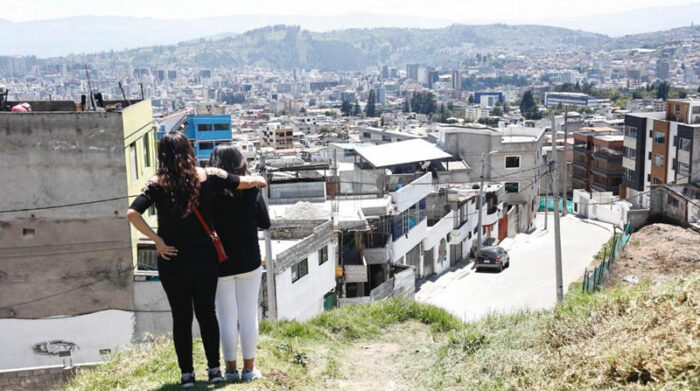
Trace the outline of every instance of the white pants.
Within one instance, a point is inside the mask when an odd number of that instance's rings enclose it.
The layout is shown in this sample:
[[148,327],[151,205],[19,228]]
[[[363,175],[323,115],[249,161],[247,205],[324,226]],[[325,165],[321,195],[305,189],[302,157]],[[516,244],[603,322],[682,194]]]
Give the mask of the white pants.
[[236,361],[239,329],[243,359],[254,359],[256,354],[256,348],[258,336],[258,297],[261,281],[262,267],[253,271],[232,276],[220,277],[218,281],[216,296],[216,308],[220,331],[221,345],[225,361]]

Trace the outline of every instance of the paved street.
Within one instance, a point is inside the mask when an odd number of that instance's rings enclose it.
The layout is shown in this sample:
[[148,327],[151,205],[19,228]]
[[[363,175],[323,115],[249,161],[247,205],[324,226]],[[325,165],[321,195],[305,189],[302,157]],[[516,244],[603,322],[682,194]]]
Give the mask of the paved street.
[[[508,313],[526,309],[540,309],[551,308],[556,302],[555,276],[554,233],[552,213],[549,213],[549,226],[547,231],[543,231],[544,221],[544,213],[537,216],[537,230],[531,234],[518,234],[514,239],[506,239],[501,245],[509,251],[511,266],[500,273],[492,271],[474,272],[471,264],[450,270],[434,281],[426,281],[416,294],[416,300],[440,306],[466,321],[477,319],[491,312],[501,312]],[[561,219],[562,251],[564,288],[581,277],[585,268],[602,246],[612,235],[612,225],[596,222],[587,222],[572,216],[567,216]]]

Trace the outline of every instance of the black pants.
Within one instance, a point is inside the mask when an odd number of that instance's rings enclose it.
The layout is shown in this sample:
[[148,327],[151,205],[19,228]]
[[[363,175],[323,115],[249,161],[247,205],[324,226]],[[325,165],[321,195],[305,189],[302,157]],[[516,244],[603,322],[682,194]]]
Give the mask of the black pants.
[[215,300],[218,278],[215,274],[209,277],[202,277],[181,281],[161,281],[171,307],[173,322],[173,337],[179,365],[182,373],[193,372],[192,345],[192,331],[193,309],[199,323],[202,340],[209,368],[216,368],[220,367],[219,340],[219,329],[215,309]]

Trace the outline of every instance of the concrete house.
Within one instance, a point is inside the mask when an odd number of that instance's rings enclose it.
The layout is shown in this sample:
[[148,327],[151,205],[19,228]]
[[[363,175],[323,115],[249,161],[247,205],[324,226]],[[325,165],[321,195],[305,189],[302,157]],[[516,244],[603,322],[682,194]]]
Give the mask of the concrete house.
[[[3,130],[3,141],[0,145],[0,196],[5,213],[0,213],[0,326],[3,330],[1,341],[13,363],[0,362],[0,368],[56,364],[61,362],[57,348],[68,350],[74,363],[100,361],[100,348],[116,349],[119,344],[130,342],[134,329],[132,311],[134,304],[132,287],[139,235],[123,217],[131,196],[137,195],[147,179],[155,174],[155,133],[150,100],[136,102],[106,102],[110,111],[81,111],[80,105],[70,101],[30,102],[33,112],[23,113],[0,112],[0,126]],[[61,347],[51,346],[51,340],[68,341]],[[88,324],[94,332],[86,333],[78,324]],[[152,223],[154,214],[147,212],[144,217]],[[54,353],[42,354],[42,345]]]
[[505,191],[504,200],[506,209],[516,208],[517,227],[518,233],[533,230],[539,201],[540,176],[547,170],[543,165],[542,150],[545,128],[509,127],[498,129],[476,124],[469,124],[462,126],[444,126],[439,129],[447,152],[465,161],[471,169],[471,182],[478,181],[482,163],[482,153],[484,156],[483,169],[485,181],[504,182]]

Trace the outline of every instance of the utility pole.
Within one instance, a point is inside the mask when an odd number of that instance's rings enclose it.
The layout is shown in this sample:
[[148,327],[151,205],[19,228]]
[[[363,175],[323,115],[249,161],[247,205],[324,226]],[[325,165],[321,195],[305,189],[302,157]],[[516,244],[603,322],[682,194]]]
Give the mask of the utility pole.
[[481,158],[481,170],[480,177],[478,209],[478,221],[477,244],[477,254],[479,253],[482,247],[482,233],[483,229],[482,224],[482,219],[484,198],[483,194],[484,180],[484,173],[485,157],[498,151],[491,151],[487,153],[482,153]]
[[[556,287],[557,297],[557,301],[560,302],[563,300],[563,286],[562,267],[561,248],[560,225],[559,202],[559,187],[558,160],[558,153],[554,153],[553,189],[554,201],[554,228],[555,250]],[[552,114],[552,129],[555,129],[555,118]]]
[[567,203],[568,197],[567,185],[568,175],[567,155],[568,135],[568,112],[569,108],[568,105],[565,107],[564,126],[564,167],[565,171],[563,187],[564,201],[564,208],[563,206],[562,216],[566,216],[568,211],[568,207]]
[[[265,268],[266,272],[267,304],[268,313],[267,315],[269,319],[276,320],[277,316],[276,299],[275,275],[271,241],[271,233],[269,228],[264,230],[265,250],[266,267]],[[265,163],[265,156],[263,152],[261,155],[261,160],[262,172],[268,184],[267,189],[262,190],[262,192],[266,206],[267,207],[269,203],[269,196],[268,192],[270,187],[270,183],[271,175],[268,174]]]
[[545,175],[545,208],[544,206],[545,212],[544,210],[545,214],[544,231],[548,229],[548,200],[549,188],[551,179],[550,175],[551,171],[551,161],[548,168],[547,166],[547,171],[548,171]]
[[482,153],[481,158],[481,162],[480,183],[479,187],[478,208],[478,221],[477,244],[477,251],[476,256],[480,253],[482,246],[482,229],[483,201],[484,172],[484,162],[486,154]]

